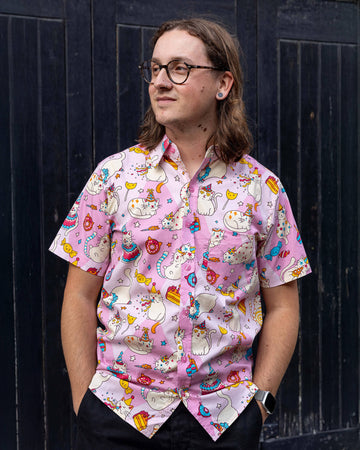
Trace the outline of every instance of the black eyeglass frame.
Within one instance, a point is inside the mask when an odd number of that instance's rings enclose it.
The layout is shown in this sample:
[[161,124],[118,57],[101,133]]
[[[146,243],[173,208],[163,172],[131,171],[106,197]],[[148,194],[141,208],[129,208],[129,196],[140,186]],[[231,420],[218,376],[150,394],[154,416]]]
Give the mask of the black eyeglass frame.
[[[170,81],[175,84],[178,85],[184,84],[188,79],[191,71],[191,69],[206,69],[211,70],[224,71],[228,69],[219,68],[210,66],[192,65],[180,60],[175,59],[168,62],[168,64],[163,65],[155,62],[156,61],[151,60],[147,60],[138,66],[139,70],[140,69],[143,79],[149,84],[153,83],[153,81],[148,81],[145,76],[144,73],[144,64],[149,63],[153,62],[159,67],[159,73],[164,68]],[[188,69],[187,74],[185,80],[181,82],[177,82],[172,79],[169,72],[168,66],[174,62],[180,62],[184,64],[187,68]]]

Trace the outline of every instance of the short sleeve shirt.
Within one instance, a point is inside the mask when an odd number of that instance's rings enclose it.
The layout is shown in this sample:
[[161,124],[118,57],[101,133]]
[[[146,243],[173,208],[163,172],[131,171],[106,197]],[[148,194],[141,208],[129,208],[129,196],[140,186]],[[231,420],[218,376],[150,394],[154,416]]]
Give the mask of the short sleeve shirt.
[[277,286],[298,279],[311,271],[299,232],[287,196],[279,179],[248,154],[237,162],[226,164],[217,157],[213,147],[209,148],[197,173],[190,179],[175,144],[165,137],[151,153],[140,145],[111,156],[100,163],[76,201],[53,242],[50,250],[83,270],[104,278],[97,313],[101,325],[97,331],[97,369],[89,388],[115,413],[147,437],[152,437],[181,401],[215,441],[232,424],[254,396],[257,388],[252,381],[253,358],[252,349],[254,338],[261,329],[263,318],[260,289]]

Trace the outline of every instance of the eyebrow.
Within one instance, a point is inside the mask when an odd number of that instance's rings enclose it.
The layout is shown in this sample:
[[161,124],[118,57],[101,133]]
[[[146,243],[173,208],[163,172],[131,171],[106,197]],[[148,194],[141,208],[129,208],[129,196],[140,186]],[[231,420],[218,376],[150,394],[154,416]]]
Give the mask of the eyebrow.
[[[188,57],[180,56],[174,57],[176,56],[169,58],[168,62],[174,61],[182,61],[192,63],[192,60]],[[151,60],[157,63],[161,63],[160,59],[155,57],[152,57]]]

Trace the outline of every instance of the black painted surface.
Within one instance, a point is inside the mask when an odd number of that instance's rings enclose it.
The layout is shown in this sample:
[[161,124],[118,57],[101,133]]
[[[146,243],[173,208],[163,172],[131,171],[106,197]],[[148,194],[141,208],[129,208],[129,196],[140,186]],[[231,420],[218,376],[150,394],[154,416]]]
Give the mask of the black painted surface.
[[240,39],[245,55],[245,97],[256,144],[254,153],[259,160],[280,175],[291,201],[314,272],[301,283],[301,326],[299,343],[280,391],[277,411],[264,426],[262,449],[359,449],[359,212],[358,60],[359,8],[357,2],[269,0],[221,1],[208,0],[200,2],[175,0],[167,9],[160,0],[151,2],[115,0],[104,2],[85,0],[0,0],[0,138],[2,161],[0,227],[3,254],[0,263],[3,291],[0,307],[0,335],[3,361],[0,388],[0,447],[7,449],[69,449],[74,427],[69,387],[60,341],[60,313],[67,266],[46,250],[95,164],[103,158],[134,143],[139,123],[148,105],[147,87],[139,77],[137,65],[150,55],[149,41],[155,27],[165,20],[176,16],[203,15],[221,20]]

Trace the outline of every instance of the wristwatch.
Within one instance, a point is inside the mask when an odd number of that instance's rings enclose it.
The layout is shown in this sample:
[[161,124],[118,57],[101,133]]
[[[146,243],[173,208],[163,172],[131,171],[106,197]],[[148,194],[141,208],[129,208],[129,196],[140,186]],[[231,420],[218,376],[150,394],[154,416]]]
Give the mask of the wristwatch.
[[276,400],[269,390],[268,391],[258,390],[255,395],[255,399],[261,402],[265,410],[268,414],[272,414],[274,411],[276,403]]

